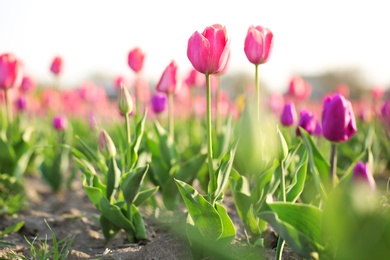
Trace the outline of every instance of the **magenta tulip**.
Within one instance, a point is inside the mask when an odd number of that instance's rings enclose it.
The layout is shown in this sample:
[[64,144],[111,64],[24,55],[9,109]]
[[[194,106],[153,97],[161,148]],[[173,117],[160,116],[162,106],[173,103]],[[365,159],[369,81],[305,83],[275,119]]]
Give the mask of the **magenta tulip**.
[[343,96],[337,93],[336,92],[333,96],[329,96],[325,98],[323,106],[322,115],[322,128],[324,137],[330,141],[335,142],[344,142],[350,139],[354,135],[357,130],[353,109],[350,101]]
[[295,106],[293,102],[289,102],[285,104],[280,118],[282,125],[286,126],[290,126],[295,124],[297,121],[297,114]]
[[301,127],[304,129],[311,135],[315,132],[316,128],[316,118],[314,114],[310,111],[303,109],[300,113],[300,118],[298,124],[298,126],[296,130],[296,134],[301,137],[301,133],[299,127]]
[[246,56],[250,62],[256,65],[266,63],[270,56],[273,45],[273,33],[267,28],[260,26],[255,26],[257,27],[251,25],[248,29],[245,41],[244,49]]
[[128,64],[131,69],[135,72],[137,73],[141,71],[142,70],[145,56],[145,53],[138,47],[136,47],[129,52],[128,57]]
[[367,184],[370,188],[374,190],[376,188],[376,184],[374,179],[370,171],[369,164],[361,161],[359,161],[355,166],[353,170],[353,181],[357,183],[363,183]]
[[150,102],[154,113],[158,114],[166,110],[167,104],[167,96],[165,93],[161,92],[156,92],[152,97]]
[[163,92],[167,94],[169,93],[173,93],[177,92],[180,88],[181,87],[181,83],[179,79],[178,67],[175,61],[171,61],[171,63],[167,66],[162,75],[157,85],[156,86],[156,90],[160,92]]
[[21,67],[20,63],[14,55],[9,53],[5,53],[5,54],[0,55],[0,89],[6,89],[14,87],[21,82],[18,82],[20,74]]
[[57,75],[61,74],[62,70],[63,62],[61,57],[59,56],[55,56],[57,57],[54,57],[53,61],[52,61],[50,69],[53,74]]
[[194,68],[190,70],[185,80],[186,85],[191,88],[191,87],[200,86],[204,86],[205,84],[205,79],[204,75],[195,69]]
[[230,47],[230,40],[227,35],[226,30],[224,26],[217,24],[213,25],[205,28],[202,34],[196,31],[188,40],[187,56],[195,69],[200,72],[204,74],[215,74],[219,73],[224,70],[227,63],[229,57]]
[[59,131],[63,131],[67,128],[68,124],[67,118],[63,115],[58,115],[53,118],[53,126],[55,130]]

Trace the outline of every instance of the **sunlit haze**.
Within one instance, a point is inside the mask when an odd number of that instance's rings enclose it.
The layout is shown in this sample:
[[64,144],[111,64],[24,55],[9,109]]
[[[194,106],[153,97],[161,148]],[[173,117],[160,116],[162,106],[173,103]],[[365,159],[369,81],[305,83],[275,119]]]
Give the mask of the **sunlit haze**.
[[360,67],[364,77],[370,85],[382,84],[386,86],[390,84],[390,38],[387,33],[390,22],[386,1],[313,1],[309,0],[291,1],[226,1],[218,0],[178,1],[174,0],[156,1],[127,1],[123,0],[109,1],[96,0],[68,1],[39,0],[35,1],[20,0],[14,1],[6,0],[0,2],[0,53],[12,52],[23,61],[27,71],[39,80],[50,80],[49,65],[54,55],[62,55],[64,62],[63,82],[76,85],[88,76],[97,73],[115,76],[132,77],[133,73],[127,65],[127,53],[134,47],[140,46],[146,53],[144,74],[154,80],[158,78],[172,59],[176,60],[181,71],[185,73],[192,67],[186,54],[188,38],[196,31],[202,31],[207,26],[217,23],[224,25],[231,39],[231,56],[228,72],[243,71],[254,73],[254,65],[249,62],[244,53],[244,39],[249,25],[260,25],[270,28],[274,35],[274,47],[269,62],[260,66],[260,78],[273,88],[282,91],[286,90],[289,77],[293,74],[316,74],[332,69],[351,67]]

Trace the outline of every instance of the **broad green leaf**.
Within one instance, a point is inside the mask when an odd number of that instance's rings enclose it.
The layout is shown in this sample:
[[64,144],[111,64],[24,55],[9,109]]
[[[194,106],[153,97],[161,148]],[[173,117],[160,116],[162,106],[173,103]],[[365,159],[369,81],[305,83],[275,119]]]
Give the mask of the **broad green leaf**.
[[174,179],[180,180],[190,185],[196,177],[196,176],[203,165],[208,155],[202,153],[196,155],[185,162],[181,165],[176,167],[177,171],[172,174],[163,187],[162,194],[163,201],[168,210],[174,210],[179,194],[179,192],[176,186]]
[[286,141],[281,131],[280,132],[278,125],[277,127],[277,132],[279,137],[279,141],[281,148],[280,158],[279,159],[281,162],[286,160],[286,159],[288,155],[288,146]]
[[205,240],[216,241],[220,237],[223,232],[223,224],[219,215],[215,208],[201,195],[191,186],[179,180],[175,180],[175,181],[186,206],[189,214],[194,223],[195,226]]
[[140,205],[155,194],[159,189],[159,186],[148,189],[140,191],[137,195],[134,201],[134,205],[138,207]]
[[145,225],[143,219],[136,206],[133,204],[131,208],[131,212],[133,224],[135,228],[135,238],[138,240],[143,240],[147,239],[147,235]]
[[215,206],[221,220],[222,221],[223,231],[219,238],[218,239],[218,244],[222,246],[225,246],[231,243],[234,238],[236,234],[236,230],[234,224],[228,214],[226,208],[225,208],[221,205],[217,203],[216,202]]
[[289,203],[275,202],[271,203],[265,204],[258,216],[268,222],[272,227],[286,242],[294,251],[305,258],[310,259],[313,252],[316,252],[320,254],[324,251],[324,244],[321,232],[321,225],[323,212],[316,207],[305,204],[297,204]]
[[121,189],[123,193],[124,198],[128,204],[132,204],[136,198],[139,191],[141,187],[142,183],[147,171],[148,171],[149,165],[145,165],[144,167],[140,167],[131,172],[126,174],[122,177],[121,184]]
[[107,179],[106,177],[107,182],[107,186],[106,195],[109,200],[114,194],[114,191],[118,188],[119,184],[120,183],[121,173],[118,167],[117,166],[116,161],[114,157],[111,157],[109,160],[109,164],[107,174]]
[[300,158],[300,162],[297,168],[292,181],[290,185],[287,187],[286,196],[287,201],[291,202],[295,202],[299,197],[302,192],[303,191],[306,178],[307,170],[308,158],[307,153],[305,153],[303,158]]
[[309,159],[309,167],[310,171],[314,178],[318,191],[323,199],[326,199],[327,195],[327,190],[331,188],[330,177],[330,167],[329,163],[322,155],[318,150],[312,139],[305,129],[300,127],[301,134],[303,141],[308,153]]
[[126,218],[120,208],[116,205],[111,204],[108,200],[99,189],[92,187],[85,187],[87,195],[91,201],[95,206],[109,221],[113,223],[117,226],[124,229],[127,232],[134,232],[135,228],[133,224]]
[[144,133],[147,110],[145,110],[141,119],[138,123],[136,127],[136,131],[135,140],[132,146],[131,160],[131,164],[130,169],[132,169],[135,167],[138,160],[138,155],[139,149],[142,139]]

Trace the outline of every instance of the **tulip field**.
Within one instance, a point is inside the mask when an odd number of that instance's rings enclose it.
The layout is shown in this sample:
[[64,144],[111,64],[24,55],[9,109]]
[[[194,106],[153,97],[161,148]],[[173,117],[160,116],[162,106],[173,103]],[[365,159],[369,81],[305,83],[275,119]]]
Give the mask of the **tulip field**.
[[261,69],[272,56],[274,37],[271,30],[262,26],[249,26],[243,45],[243,54],[253,66],[252,83],[241,93],[233,97],[223,84],[224,75],[229,73],[230,39],[227,28],[218,23],[188,35],[187,57],[193,68],[186,74],[179,73],[179,67],[174,59],[161,70],[161,76],[154,86],[149,85],[142,66],[147,55],[141,47],[135,47],[128,53],[128,66],[135,79],[130,85],[122,76],[112,80],[115,97],[109,97],[105,89],[94,82],[86,81],[75,88],[66,88],[61,84],[62,69],[67,57],[55,56],[47,70],[52,74],[53,87],[39,85],[34,76],[26,73],[16,53],[0,53],[0,259],[350,259],[390,259],[390,101],[381,87],[366,92],[365,99],[351,99],[348,86],[340,84],[318,102],[310,97],[316,85],[310,85],[302,76],[292,76],[286,93],[278,93],[264,87],[260,80]]

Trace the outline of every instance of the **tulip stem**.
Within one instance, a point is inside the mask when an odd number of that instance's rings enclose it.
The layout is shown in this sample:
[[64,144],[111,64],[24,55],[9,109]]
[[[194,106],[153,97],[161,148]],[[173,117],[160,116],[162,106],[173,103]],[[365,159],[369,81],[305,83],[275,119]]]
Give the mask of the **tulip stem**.
[[209,179],[209,185],[213,190],[214,185],[214,181],[213,158],[212,142],[211,113],[211,100],[210,79],[210,74],[206,74],[206,93],[207,101],[206,99],[207,105],[207,137],[208,159]]
[[259,66],[257,63],[255,66],[255,78],[256,96],[256,108],[257,118],[259,122],[260,120],[260,84],[258,72],[259,72]]
[[127,151],[128,151],[126,159],[127,159],[127,164],[125,164],[129,167],[131,167],[131,155],[132,151],[131,142],[131,130],[130,125],[129,114],[125,114],[124,117],[125,115],[126,132],[127,142]]
[[331,179],[332,187],[335,187],[336,183],[337,173],[337,144],[333,142],[331,144],[331,155],[330,159],[331,175]]
[[216,99],[215,108],[215,118],[216,128],[216,132],[217,136],[220,132],[221,128],[220,108],[220,103],[219,105],[220,99],[220,76],[218,73],[216,76],[217,80],[216,81],[216,94],[215,101]]
[[5,89],[4,92],[5,98],[6,112],[6,116],[7,124],[11,125],[12,121],[11,123],[12,117],[12,113],[10,105],[8,89]]
[[168,130],[170,138],[172,138],[173,141],[174,139],[174,126],[173,109],[174,104],[173,101],[173,93],[168,93]]

